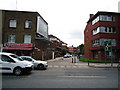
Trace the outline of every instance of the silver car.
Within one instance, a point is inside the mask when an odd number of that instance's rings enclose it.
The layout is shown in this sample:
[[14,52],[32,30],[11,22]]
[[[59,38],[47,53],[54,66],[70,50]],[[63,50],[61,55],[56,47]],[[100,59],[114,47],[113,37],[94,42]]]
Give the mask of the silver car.
[[34,64],[34,68],[41,70],[47,69],[48,65],[49,64],[45,61],[36,60],[33,58],[29,56],[20,56],[20,58],[22,58],[24,60],[32,62]]

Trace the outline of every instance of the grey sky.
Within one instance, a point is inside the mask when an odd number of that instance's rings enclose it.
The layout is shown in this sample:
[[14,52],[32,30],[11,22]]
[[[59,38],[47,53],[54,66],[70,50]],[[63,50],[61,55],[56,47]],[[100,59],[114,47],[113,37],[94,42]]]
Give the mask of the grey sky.
[[[87,20],[89,19],[89,14],[94,14],[99,11],[104,11],[117,12],[118,10],[118,1],[120,0],[17,0],[17,10],[24,11],[35,11],[39,12],[48,23],[49,27],[49,34],[52,34],[56,36],[63,41],[69,44],[68,45],[68,46],[75,45],[73,46],[77,46],[83,43],[84,43],[84,32],[83,32],[85,28]],[[0,9],[15,10],[16,10],[16,0],[0,0]]]

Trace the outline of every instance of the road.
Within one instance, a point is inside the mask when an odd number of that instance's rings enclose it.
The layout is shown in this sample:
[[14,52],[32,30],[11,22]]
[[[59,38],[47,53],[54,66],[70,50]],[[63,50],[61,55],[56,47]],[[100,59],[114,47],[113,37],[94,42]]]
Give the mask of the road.
[[73,63],[71,63],[71,58],[67,58],[63,59],[60,59],[56,61],[50,61],[48,62],[49,66],[47,70],[41,70],[43,71],[37,70],[33,70],[30,74],[26,75],[19,76],[15,76],[11,74],[6,74],[2,75],[2,87],[5,88],[118,88],[118,80],[119,76],[118,74],[118,70],[114,68],[115,69],[107,68],[94,68],[86,66],[84,66],[84,64],[80,66]]

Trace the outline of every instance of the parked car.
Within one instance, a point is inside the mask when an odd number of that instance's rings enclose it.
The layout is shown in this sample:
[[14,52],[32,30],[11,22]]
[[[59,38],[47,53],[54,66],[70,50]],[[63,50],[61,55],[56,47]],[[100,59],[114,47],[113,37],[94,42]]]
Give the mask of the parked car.
[[68,58],[73,56],[71,55],[68,53],[64,55],[64,58]]
[[40,70],[47,69],[48,65],[49,64],[45,61],[36,60],[33,58],[29,56],[20,56],[20,58],[23,58],[21,59],[26,60],[32,62],[34,64],[34,68],[36,68]]
[[24,73],[28,73],[32,71],[33,64],[27,61],[20,59],[19,56],[16,55],[11,53],[0,52],[0,73],[13,73],[18,76],[19,75],[23,74]]

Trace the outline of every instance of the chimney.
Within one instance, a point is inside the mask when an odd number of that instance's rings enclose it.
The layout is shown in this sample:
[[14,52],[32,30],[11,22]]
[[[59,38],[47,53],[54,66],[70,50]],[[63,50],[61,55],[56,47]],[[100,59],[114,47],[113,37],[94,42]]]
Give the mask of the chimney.
[[92,18],[94,15],[95,14],[90,14],[90,18]]

